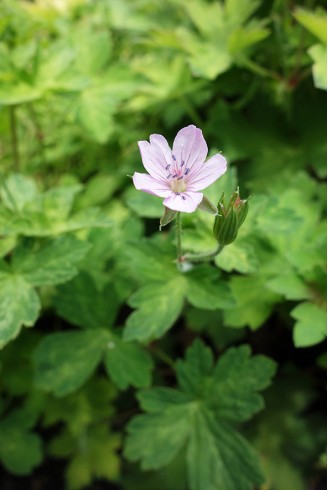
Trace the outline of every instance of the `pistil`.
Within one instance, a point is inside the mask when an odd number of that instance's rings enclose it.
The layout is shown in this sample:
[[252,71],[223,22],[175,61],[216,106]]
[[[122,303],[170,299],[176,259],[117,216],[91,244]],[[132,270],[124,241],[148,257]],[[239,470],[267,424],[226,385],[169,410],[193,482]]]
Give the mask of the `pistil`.
[[183,178],[179,178],[177,179],[172,179],[171,183],[170,183],[172,191],[178,194],[178,193],[185,192],[186,190],[186,184]]

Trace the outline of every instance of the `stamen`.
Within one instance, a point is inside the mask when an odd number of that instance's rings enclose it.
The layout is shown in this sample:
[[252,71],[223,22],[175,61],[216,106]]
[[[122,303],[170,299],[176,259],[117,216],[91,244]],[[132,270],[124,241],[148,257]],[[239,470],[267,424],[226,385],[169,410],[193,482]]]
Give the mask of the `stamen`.
[[171,174],[170,174],[166,177],[169,178],[173,175]]
[[170,168],[171,164],[169,164],[164,168],[167,170]]
[[181,198],[184,200],[186,200],[185,196],[181,195]]
[[189,171],[190,173],[190,168],[186,168],[185,175],[188,175]]
[[179,180],[183,179],[183,176],[180,176],[180,178],[179,176],[177,180]]
[[172,157],[175,162],[176,160],[176,158],[174,154],[172,152]]
[[177,174],[175,174],[174,173],[173,178],[175,178],[179,175]]
[[185,161],[182,161],[181,165],[181,169],[184,165],[185,163]]

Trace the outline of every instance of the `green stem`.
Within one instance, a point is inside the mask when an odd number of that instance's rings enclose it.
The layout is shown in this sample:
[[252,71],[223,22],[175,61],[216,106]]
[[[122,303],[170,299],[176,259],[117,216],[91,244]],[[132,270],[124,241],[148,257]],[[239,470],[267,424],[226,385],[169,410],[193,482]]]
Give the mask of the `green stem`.
[[155,346],[151,345],[150,347],[149,345],[149,350],[165,363],[167,365],[174,370],[175,368],[175,363],[172,358],[159,348]]
[[45,152],[44,138],[42,128],[39,122],[38,116],[36,112],[32,103],[29,103],[27,106],[30,117],[32,122],[34,126],[35,136],[38,143],[40,156],[42,162],[40,163],[46,163]]
[[16,109],[15,106],[9,106],[9,113],[10,127],[11,135],[12,147],[13,155],[14,169],[19,172],[20,166],[20,161],[18,147],[17,125],[17,121],[15,109]]
[[176,233],[177,253],[177,262],[178,264],[181,262],[182,252],[182,244],[181,237],[182,227],[181,218],[181,214],[179,211],[176,216]]
[[252,72],[258,75],[265,77],[271,78],[279,81],[281,78],[279,74],[260,65],[253,61],[249,59],[245,58],[244,60],[243,58],[243,65]]
[[196,263],[203,262],[213,259],[215,257],[220,254],[224,247],[225,246],[219,244],[215,250],[211,252],[207,253],[193,254],[187,254],[182,257],[182,261],[192,262]]

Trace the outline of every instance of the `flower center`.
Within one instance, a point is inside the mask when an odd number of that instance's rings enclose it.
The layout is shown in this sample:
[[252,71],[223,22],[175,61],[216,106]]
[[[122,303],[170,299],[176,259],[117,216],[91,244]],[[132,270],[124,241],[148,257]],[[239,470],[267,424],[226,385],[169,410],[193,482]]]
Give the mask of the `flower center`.
[[186,184],[183,178],[178,178],[180,179],[172,179],[170,183],[171,188],[173,192],[178,193],[180,193],[186,191]]

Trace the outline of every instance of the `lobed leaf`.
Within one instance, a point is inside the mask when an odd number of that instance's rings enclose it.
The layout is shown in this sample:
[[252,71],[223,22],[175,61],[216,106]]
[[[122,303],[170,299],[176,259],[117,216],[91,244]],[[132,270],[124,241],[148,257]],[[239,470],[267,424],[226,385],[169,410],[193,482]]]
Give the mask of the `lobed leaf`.
[[137,343],[127,342],[116,336],[112,336],[112,340],[107,345],[107,351],[104,360],[105,366],[110,377],[119,388],[123,390],[131,385],[140,388],[149,386],[151,382],[151,372],[153,368],[153,364],[152,359],[148,353],[140,347]]
[[185,283],[183,279],[178,278],[165,283],[155,282],[145,286],[132,295],[129,301],[130,306],[137,308],[128,318],[124,332],[124,340],[137,340],[142,341],[161,337],[172,325],[177,319],[181,313],[184,301],[184,295]]
[[132,461],[140,460],[143,469],[157,469],[170,463],[181,448],[186,447],[186,458],[190,489],[195,490],[216,490],[220,488],[231,490],[249,490],[252,486],[261,484],[263,479],[257,456],[247,442],[232,425],[248,418],[256,411],[263,407],[262,399],[258,392],[270,384],[271,377],[274,373],[274,363],[263,356],[250,357],[250,352],[247,346],[228,350],[213,369],[213,357],[211,351],[200,341],[196,341],[187,351],[185,360],[177,363],[178,382],[182,391],[168,388],[155,388],[137,395],[146,414],[135,416],[128,426],[128,433],[124,453]]
[[108,332],[100,329],[80,332],[63,332],[51,334],[44,338],[40,343],[35,352],[34,358],[35,368],[35,382],[38,387],[44,390],[53,392],[58,396],[64,396],[75,391],[81,387],[94,371],[99,363],[106,343],[110,340]]
[[45,242],[40,245],[32,243],[28,246],[21,246],[15,253],[13,259],[13,272],[21,274],[32,286],[54,285],[66,282],[73,278],[78,272],[77,265],[84,257],[91,247],[87,242],[78,240],[73,236],[65,235]]
[[23,326],[31,327],[37,319],[41,306],[39,298],[36,292],[26,280],[20,275],[0,271],[0,309],[1,313],[0,320],[0,349],[12,339],[16,338]]
[[327,318],[325,309],[316,304],[308,302],[304,302],[295,307],[291,312],[291,316],[297,320],[294,329],[293,336],[294,342],[297,347],[308,347],[321,342],[326,338],[326,334]]

